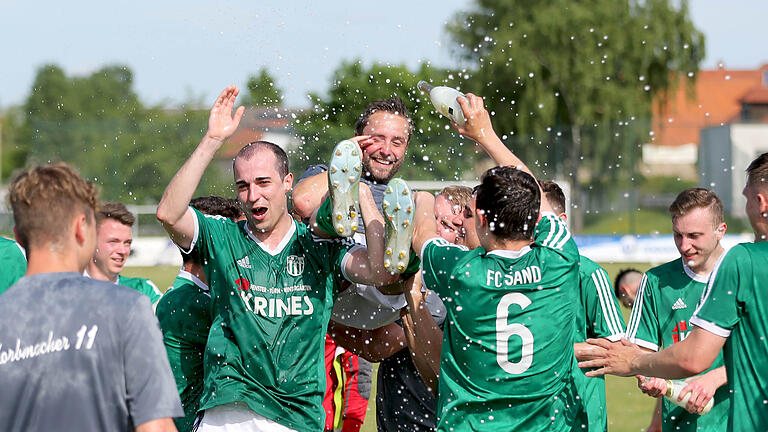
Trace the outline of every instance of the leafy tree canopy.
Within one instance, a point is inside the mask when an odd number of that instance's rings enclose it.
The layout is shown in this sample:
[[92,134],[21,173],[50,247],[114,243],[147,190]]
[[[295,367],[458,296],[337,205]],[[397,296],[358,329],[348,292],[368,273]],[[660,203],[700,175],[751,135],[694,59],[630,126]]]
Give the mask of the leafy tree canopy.
[[586,1],[556,0],[544,2],[529,0],[476,0],[470,10],[458,13],[447,28],[454,41],[457,54],[471,65],[469,87],[487,98],[487,103],[496,113],[494,121],[498,131],[508,137],[508,141],[526,160],[555,164],[566,155],[564,174],[575,177],[577,170],[585,168],[593,181],[604,181],[615,177],[618,171],[610,169],[622,158],[632,154],[648,133],[652,100],[661,99],[676,85],[680,73],[694,76],[704,55],[704,36],[690,20],[686,1],[651,0],[640,2],[625,0],[590,0]]

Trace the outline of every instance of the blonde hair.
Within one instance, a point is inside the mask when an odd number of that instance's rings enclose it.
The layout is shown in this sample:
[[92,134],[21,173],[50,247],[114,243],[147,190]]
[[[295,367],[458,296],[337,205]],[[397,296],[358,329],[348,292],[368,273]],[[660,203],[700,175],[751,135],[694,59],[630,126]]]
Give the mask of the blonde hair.
[[47,243],[59,244],[68,230],[68,225],[77,214],[84,212],[89,223],[93,221],[98,202],[98,192],[93,184],[86,181],[68,164],[61,162],[53,164],[33,167],[21,173],[14,178],[9,187],[9,201],[13,212],[16,231],[21,245],[26,248],[43,245]]
[[473,192],[471,188],[464,186],[453,185],[455,186],[448,186],[442,189],[438,194],[439,196],[443,196],[452,204],[458,206],[463,209],[471,199]]
[[670,206],[668,211],[673,220],[678,217],[686,215],[691,211],[697,208],[704,208],[708,209],[715,226],[719,225],[724,221],[723,208],[722,202],[713,191],[703,188],[690,188],[681,192]]

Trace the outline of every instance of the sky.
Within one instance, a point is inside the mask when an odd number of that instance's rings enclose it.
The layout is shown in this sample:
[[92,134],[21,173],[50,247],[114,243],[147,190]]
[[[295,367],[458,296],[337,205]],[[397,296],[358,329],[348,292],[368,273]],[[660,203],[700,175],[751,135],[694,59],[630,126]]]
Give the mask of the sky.
[[[86,75],[107,64],[127,64],[134,73],[134,87],[143,103],[171,106],[190,100],[210,101],[228,84],[244,85],[248,77],[266,66],[285,93],[286,105],[293,107],[307,106],[307,92],[324,92],[329,86],[332,72],[342,60],[361,59],[367,64],[377,61],[416,67],[425,60],[439,66],[451,65],[450,41],[444,30],[445,23],[458,11],[469,8],[470,0],[390,0],[385,3],[340,0],[228,1],[173,0],[49,1],[0,0],[0,36],[4,52],[0,73],[0,109],[22,103],[29,93],[37,68],[46,63],[57,63],[69,75]],[[751,0],[728,2],[709,0],[691,0],[690,5],[693,22],[707,36],[707,56],[702,67],[713,68],[721,61],[730,69],[755,68],[768,61],[768,50],[765,46],[764,20],[768,13],[768,0]]]

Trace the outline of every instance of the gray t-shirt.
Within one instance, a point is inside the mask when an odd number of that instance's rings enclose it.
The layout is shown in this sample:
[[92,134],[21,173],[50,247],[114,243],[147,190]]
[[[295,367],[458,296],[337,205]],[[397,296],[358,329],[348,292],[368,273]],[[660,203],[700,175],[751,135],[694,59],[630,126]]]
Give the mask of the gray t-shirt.
[[69,431],[133,431],[135,427],[153,419],[184,416],[165,351],[159,326],[147,297],[130,289],[110,283],[90,279],[76,273],[47,273],[23,277],[0,297],[0,427],[2,431],[56,430]]

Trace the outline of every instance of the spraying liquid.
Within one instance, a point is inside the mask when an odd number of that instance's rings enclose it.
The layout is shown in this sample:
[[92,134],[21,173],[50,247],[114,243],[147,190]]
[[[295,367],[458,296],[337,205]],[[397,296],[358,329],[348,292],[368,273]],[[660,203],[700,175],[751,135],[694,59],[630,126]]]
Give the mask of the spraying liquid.
[[[684,381],[676,380],[667,380],[667,390],[665,396],[669,401],[678,406],[685,408],[690,397],[691,393],[686,394],[682,401],[678,401],[678,397],[681,392],[687,385]],[[706,414],[710,412],[714,403],[714,397],[709,401],[701,412],[700,415]]]
[[429,95],[431,102],[438,112],[447,117],[458,125],[463,126],[466,122],[463,111],[456,98],[461,97],[466,100],[466,96],[457,90],[446,86],[434,86],[424,81],[419,81],[417,87],[423,92]]

